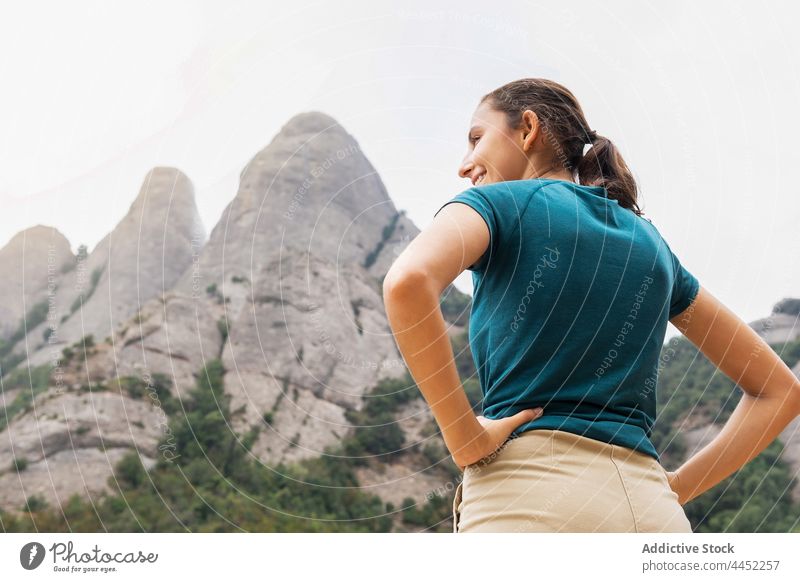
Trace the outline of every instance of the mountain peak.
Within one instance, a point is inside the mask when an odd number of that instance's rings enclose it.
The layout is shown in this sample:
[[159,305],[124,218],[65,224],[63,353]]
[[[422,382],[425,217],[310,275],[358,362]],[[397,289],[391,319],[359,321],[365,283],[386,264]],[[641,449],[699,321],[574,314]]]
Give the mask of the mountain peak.
[[800,298],[794,297],[785,297],[774,305],[772,310],[772,314],[786,314],[792,316],[800,316]]
[[194,205],[193,185],[187,175],[177,168],[165,166],[156,166],[147,172],[144,178],[138,194],[130,208],[129,214],[135,211],[141,212],[145,206],[150,209],[163,208],[183,204]]
[[27,228],[15,234],[4,248],[16,248],[24,245],[29,246],[40,243],[49,243],[58,247],[69,249],[70,245],[68,239],[55,227],[39,224]]
[[331,116],[325,113],[318,111],[309,111],[296,114],[283,125],[280,131],[280,135],[311,134],[317,134],[334,130],[343,130],[342,126]]
[[165,186],[168,187],[179,182],[189,181],[189,178],[178,168],[167,166],[156,166],[149,170],[145,176],[140,191],[140,196],[143,191],[150,190],[160,189]]

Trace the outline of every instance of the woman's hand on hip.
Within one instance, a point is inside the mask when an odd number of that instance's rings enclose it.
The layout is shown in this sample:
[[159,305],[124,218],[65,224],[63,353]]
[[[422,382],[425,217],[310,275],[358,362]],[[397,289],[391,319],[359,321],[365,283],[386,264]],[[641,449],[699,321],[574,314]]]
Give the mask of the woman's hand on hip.
[[480,438],[476,439],[472,446],[467,447],[452,455],[453,460],[462,472],[468,465],[473,464],[490,455],[502,446],[516,428],[541,416],[543,409],[539,407],[534,409],[526,409],[512,416],[499,419],[489,419],[482,416],[476,416],[484,431]]
[[680,489],[680,483],[677,472],[673,471],[666,471],[668,482],[670,487],[678,496],[678,501],[682,506],[685,502],[685,500]]

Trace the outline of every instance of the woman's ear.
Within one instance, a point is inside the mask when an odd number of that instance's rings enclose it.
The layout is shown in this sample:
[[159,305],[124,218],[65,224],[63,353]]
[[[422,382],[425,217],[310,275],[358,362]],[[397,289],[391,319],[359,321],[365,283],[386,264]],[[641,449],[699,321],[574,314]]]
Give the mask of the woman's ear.
[[538,117],[536,113],[529,109],[528,109],[523,112],[521,120],[522,126],[522,151],[527,152],[532,148],[534,143],[540,132],[540,125]]

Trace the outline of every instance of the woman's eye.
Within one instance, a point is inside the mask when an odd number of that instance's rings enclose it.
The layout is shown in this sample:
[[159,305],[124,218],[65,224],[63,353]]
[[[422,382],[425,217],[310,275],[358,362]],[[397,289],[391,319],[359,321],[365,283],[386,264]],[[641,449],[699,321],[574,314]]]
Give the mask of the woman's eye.
[[480,136],[471,136],[470,138],[470,142],[473,144],[477,142]]

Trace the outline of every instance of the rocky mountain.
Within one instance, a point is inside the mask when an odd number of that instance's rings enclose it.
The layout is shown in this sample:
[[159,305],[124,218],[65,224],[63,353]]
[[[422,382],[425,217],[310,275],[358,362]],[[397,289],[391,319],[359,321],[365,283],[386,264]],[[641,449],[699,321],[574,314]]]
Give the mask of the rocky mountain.
[[29,312],[38,304],[46,303],[47,297],[55,292],[57,283],[66,271],[72,268],[74,259],[69,242],[56,228],[38,225],[22,231],[13,237],[10,242],[0,250],[0,271],[4,275],[0,280],[0,340],[7,345],[16,343],[27,331],[24,327],[20,328],[24,315]]
[[[158,458],[157,444],[166,430],[165,412],[154,394],[180,401],[194,385],[206,362],[219,357],[225,367],[224,390],[231,396],[232,428],[242,436],[255,426],[262,427],[251,453],[267,464],[318,456],[353,430],[345,415],[364,406],[364,394],[382,378],[400,378],[406,373],[383,310],[381,281],[393,260],[419,230],[395,207],[381,180],[353,137],[329,115],[312,111],[292,117],[266,147],[255,155],[241,171],[239,188],[206,241],[202,241],[190,180],[175,168],[152,169],[126,217],[97,247],[60,278],[54,319],[60,323],[49,333],[45,321],[26,334],[27,363],[32,369],[54,363],[53,353],[63,351],[55,373],[18,399],[24,381],[10,373],[4,386],[6,410],[13,413],[0,441],[0,508],[18,508],[34,493],[52,503],[65,500],[72,492],[91,494],[107,490],[115,461],[134,448],[148,467]],[[406,484],[393,490],[422,500],[436,482],[399,462],[392,469],[394,478]],[[431,419],[428,411],[407,409],[397,422],[411,429]],[[379,477],[365,470],[365,481]],[[25,471],[13,470],[21,458]],[[140,398],[143,386],[151,400]],[[465,297],[452,287],[449,294]]]
[[58,283],[58,289],[49,307],[48,319],[29,331],[30,342],[25,346],[28,364],[36,366],[51,361],[54,353],[90,334],[98,342],[110,337],[118,326],[130,318],[149,300],[168,291],[191,263],[205,236],[195,202],[192,184],[184,174],[175,168],[157,167],[147,173],[137,196],[126,215],[112,231],[100,241],[88,256],[78,256],[74,268],[62,276]]
[[[26,278],[4,277],[3,297],[10,308],[4,315],[4,323],[22,312],[21,304],[32,305],[24,319],[23,333],[5,339],[3,397],[7,426],[0,444],[0,503],[18,506],[33,492],[45,492],[48,498],[83,490],[102,490],[115,462],[130,446],[142,446],[143,454],[154,456],[158,436],[157,412],[152,407],[108,394],[90,395],[84,390],[92,380],[116,378],[114,359],[99,368],[91,357],[70,367],[63,359],[64,350],[69,353],[75,343],[88,347],[115,334],[115,328],[129,320],[143,304],[170,289],[189,265],[203,242],[204,235],[190,180],[177,169],[158,167],[147,173],[138,195],[120,223],[88,254],[73,256],[65,237],[53,229],[38,226],[18,234],[0,253],[0,263],[11,275],[25,266]],[[38,386],[26,379],[25,369],[54,368],[54,372]],[[19,459],[27,466],[18,479],[13,468]],[[17,369],[6,372],[20,361]],[[105,451],[96,448],[104,443]]]
[[[46,319],[54,298],[59,291],[59,284],[65,273],[73,267],[75,258],[65,237],[54,228],[38,225],[18,233],[0,251],[0,268],[4,276],[0,280],[0,376],[4,374],[25,359],[28,332]],[[19,388],[8,386],[6,396],[12,400],[19,392]]]
[[296,115],[241,171],[239,191],[224,212],[196,260],[167,294],[141,309],[137,323],[123,330],[113,356],[121,374],[139,374],[142,370],[170,374],[176,395],[186,392],[207,360],[220,356],[226,370],[225,387],[237,412],[234,428],[244,434],[252,425],[263,425],[267,412],[271,420],[252,450],[267,463],[321,454],[325,446],[339,441],[349,427],[343,412],[361,407],[363,393],[383,377],[397,377],[404,372],[381,305],[381,278],[394,256],[418,230],[393,204],[377,174],[354,140],[332,117],[316,112]]

